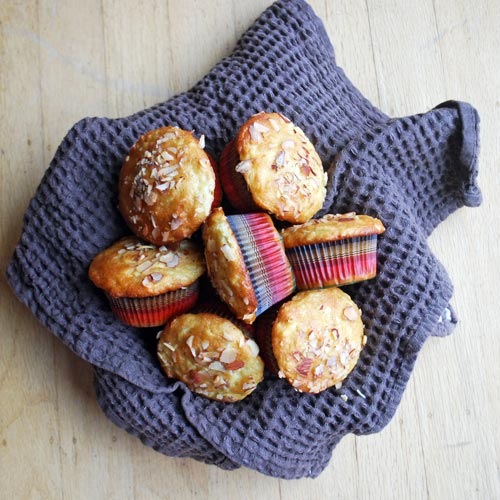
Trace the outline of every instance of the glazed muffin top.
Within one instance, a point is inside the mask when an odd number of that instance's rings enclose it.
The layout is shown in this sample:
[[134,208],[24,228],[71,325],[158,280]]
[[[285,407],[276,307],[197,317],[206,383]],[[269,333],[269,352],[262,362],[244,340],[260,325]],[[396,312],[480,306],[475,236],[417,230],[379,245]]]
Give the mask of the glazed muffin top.
[[192,391],[214,400],[229,402],[241,400],[253,391],[257,385],[263,378],[264,364],[258,354],[260,350],[254,341],[246,337],[242,331],[229,320],[213,314],[207,313],[192,314],[188,313],[179,316],[169,323],[162,332],[158,344],[157,353],[162,366],[167,376],[182,380]]
[[164,246],[157,247],[143,241],[136,237],[125,237],[97,255],[92,262],[89,269],[89,277],[97,287],[103,289],[111,296],[116,298],[123,297],[137,298],[154,296],[186,287],[194,283],[206,270],[202,250],[190,240],[184,240],[168,248]]
[[350,238],[366,236],[383,233],[386,230],[380,220],[366,215],[358,215],[353,212],[343,214],[328,214],[318,219],[314,219],[302,224],[289,227],[282,230],[281,234],[286,248],[291,248],[303,245],[309,245]]
[[281,306],[272,327],[272,344],[279,370],[279,376],[287,379],[300,392],[318,393],[342,381],[352,370],[357,362],[365,341],[361,312],[357,306],[346,293],[337,288],[326,289],[300,292],[289,301]]
[[209,276],[220,297],[229,307],[236,317],[248,323],[252,323],[255,319],[258,303],[249,272],[246,266],[241,249],[222,208],[216,208],[209,216],[203,228],[203,238],[205,245],[205,258]]
[[131,149],[121,169],[119,184],[119,209],[134,234],[157,245],[168,244],[187,238],[199,228],[210,212],[214,201],[215,183],[215,174],[209,157],[203,149],[204,141],[194,137],[192,132],[185,131],[177,127],[168,126],[143,134]]
[[281,114],[262,112],[251,117],[240,129],[235,142],[240,161],[236,169],[244,178],[254,201],[260,208],[271,213],[278,219],[292,223],[304,223],[321,209],[326,195],[327,174],[324,170],[320,159],[314,147],[302,130]]

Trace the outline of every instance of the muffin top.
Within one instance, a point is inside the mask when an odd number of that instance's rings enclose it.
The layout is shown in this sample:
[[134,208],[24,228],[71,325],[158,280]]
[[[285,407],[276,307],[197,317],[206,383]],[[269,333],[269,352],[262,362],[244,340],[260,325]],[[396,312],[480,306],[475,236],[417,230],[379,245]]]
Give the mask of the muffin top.
[[241,162],[236,167],[236,171],[242,174],[254,201],[261,208],[273,214],[276,218],[292,223],[304,223],[322,208],[326,193],[327,174],[324,170],[320,159],[314,147],[302,130],[285,117],[278,113],[266,113],[262,112],[251,117],[240,129],[236,139],[236,148]]
[[366,215],[358,215],[353,212],[343,214],[328,214],[318,219],[311,220],[301,225],[297,225],[286,228],[281,231],[285,247],[290,248],[302,245],[308,245],[350,238],[380,234],[384,232],[385,228],[380,220]]
[[361,318],[361,311],[346,293],[337,288],[326,289],[300,292],[289,301],[281,306],[272,327],[272,344],[279,370],[279,377],[285,377],[299,392],[318,393],[340,382],[349,374],[356,364],[364,344],[364,328]]
[[209,157],[203,149],[203,142],[194,137],[192,133],[173,126],[168,126],[143,134],[131,149],[121,169],[119,185],[119,209],[134,234],[157,245],[167,244],[187,238],[199,228],[209,214],[214,201],[215,183],[215,174]]
[[184,240],[168,248],[164,246],[157,247],[153,245],[142,241],[136,237],[125,237],[100,253],[95,257],[89,268],[89,277],[96,286],[104,290],[113,297],[149,297],[186,287],[194,283],[206,270],[202,250],[190,240]]
[[158,344],[157,351],[162,367],[168,376],[183,381],[191,390],[208,398],[226,402],[238,401],[249,395],[263,378],[264,364],[258,355],[259,349],[256,343],[244,335],[242,331],[229,320],[213,314],[207,313],[192,314],[188,313],[179,316],[169,323],[162,332]]
[[238,319],[251,323],[255,320],[258,303],[249,272],[246,266],[241,249],[222,208],[216,208],[209,216],[203,228],[203,238],[205,245],[205,256],[208,273],[213,285],[221,298],[229,307]]

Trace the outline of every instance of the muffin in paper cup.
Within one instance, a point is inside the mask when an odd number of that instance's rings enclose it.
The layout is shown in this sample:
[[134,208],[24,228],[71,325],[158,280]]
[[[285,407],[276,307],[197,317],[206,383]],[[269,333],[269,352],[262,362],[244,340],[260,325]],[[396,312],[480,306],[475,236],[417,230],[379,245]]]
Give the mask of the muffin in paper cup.
[[288,296],[295,290],[295,280],[280,236],[268,215],[263,213],[242,214],[226,216],[220,207],[212,212],[203,228],[203,238],[205,245],[205,255],[208,273],[214,287],[220,296],[237,318],[252,325],[258,315]]
[[297,391],[317,394],[343,381],[355,367],[366,341],[360,310],[348,295],[338,288],[333,287],[325,289],[300,292],[271,313],[267,313],[258,321],[256,334],[262,357],[269,371],[280,378],[286,379]]
[[228,200],[235,209],[241,212],[265,211],[271,214],[277,219],[294,224],[303,223],[310,219],[322,208],[326,193],[327,175],[324,171],[321,161],[313,145],[301,129],[280,113],[267,113],[261,112],[253,116],[241,126],[235,139],[228,143],[220,159],[220,173],[222,187]]
[[89,269],[89,276],[95,285],[103,290],[108,298],[112,310],[119,319],[129,325],[139,327],[163,326],[171,317],[187,311],[196,304],[199,293],[199,279],[204,273],[206,269],[201,249],[190,240],[184,240],[171,247],[163,246],[159,247],[143,241],[136,237],[125,237],[97,255],[92,262]]
[[259,355],[259,349],[254,340],[248,338],[245,334],[233,321],[211,313],[198,313],[194,314],[190,312],[176,317],[166,325],[159,338],[157,352],[162,368],[167,376],[180,380],[186,384],[191,391],[210,399],[223,402],[235,402],[247,397],[263,379],[264,364]]
[[377,270],[377,245],[378,235],[384,232],[385,228],[380,220],[366,215],[358,215],[353,213],[335,215],[329,214],[319,219],[312,220],[302,225],[292,226],[281,231],[287,255],[293,269],[298,290],[305,290],[344,285],[375,278]]

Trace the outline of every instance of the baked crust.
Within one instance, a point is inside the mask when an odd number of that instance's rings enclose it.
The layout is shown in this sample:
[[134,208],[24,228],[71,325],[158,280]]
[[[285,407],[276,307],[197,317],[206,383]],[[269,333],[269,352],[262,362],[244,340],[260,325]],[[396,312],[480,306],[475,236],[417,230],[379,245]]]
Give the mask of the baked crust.
[[314,147],[301,129],[279,113],[266,113],[262,112],[253,116],[240,128],[235,145],[241,162],[236,167],[236,171],[243,175],[252,197],[256,204],[264,210],[271,213],[281,220],[293,223],[302,223],[308,220],[321,209],[326,195],[327,174],[324,170],[320,159]]
[[352,370],[357,362],[364,343],[364,328],[361,318],[361,311],[346,293],[337,288],[300,292],[280,308],[272,329],[272,342],[273,350],[279,369],[279,376],[287,379],[299,392],[318,393],[342,381]]
[[256,343],[244,335],[242,331],[229,320],[213,314],[207,313],[192,314],[188,313],[177,317],[164,328],[159,339],[157,353],[163,369],[168,376],[181,380],[193,391],[210,399],[227,402],[238,401],[249,395],[263,378],[264,365],[262,360],[258,355],[259,349]]
[[193,134],[176,127],[168,126],[143,134],[131,149],[121,169],[119,184],[119,209],[134,234],[157,245],[168,244],[187,238],[201,226],[210,212],[214,202],[215,182],[215,173],[209,157]]
[[125,237],[100,253],[95,257],[89,268],[89,277],[96,286],[104,290],[113,298],[126,297],[134,298],[155,296],[191,285],[205,272],[206,268],[202,251],[196,244],[189,240],[184,240],[168,248],[164,246],[158,247],[143,241],[136,237]]
[[345,214],[328,214],[318,219],[311,220],[301,225],[297,225],[286,228],[281,231],[285,248],[292,248],[298,246],[316,244],[350,238],[366,236],[383,233],[386,230],[380,220],[366,215],[358,215],[353,212]]
[[208,273],[213,285],[221,298],[229,307],[238,319],[251,323],[255,320],[257,307],[257,299],[244,258],[236,238],[224,213],[223,209],[219,207],[210,214],[203,228],[203,238],[205,246],[205,256]]

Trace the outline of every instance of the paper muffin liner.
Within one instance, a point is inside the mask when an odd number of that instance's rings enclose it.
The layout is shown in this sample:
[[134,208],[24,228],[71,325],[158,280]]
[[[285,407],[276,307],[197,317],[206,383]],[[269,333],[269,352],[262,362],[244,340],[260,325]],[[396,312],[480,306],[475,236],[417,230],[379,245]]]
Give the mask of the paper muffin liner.
[[295,279],[280,236],[268,215],[260,213],[226,216],[242,252],[245,264],[248,270],[257,299],[256,317],[275,304],[293,293],[295,289]]
[[297,289],[304,290],[351,284],[357,282],[370,279],[376,277],[377,265],[376,251],[377,247],[377,234],[310,245],[304,245],[285,249],[295,276]]
[[279,367],[273,350],[272,341],[272,327],[277,315],[277,311],[274,307],[272,310],[268,310],[258,318],[255,328],[255,338],[260,350],[260,355],[264,362],[265,366],[270,373],[276,377],[278,377],[279,371]]
[[183,288],[156,296],[140,298],[133,298],[125,297],[115,298],[108,295],[109,302],[114,313],[119,319],[130,326],[141,327],[151,327],[164,325],[171,317],[188,311],[196,304],[199,293],[199,282],[197,281],[187,287]]
[[236,149],[235,140],[227,144],[221,156],[219,164],[219,174],[222,187],[225,196],[234,209],[242,213],[255,211],[260,209],[255,203],[249,191],[245,180],[243,176],[235,170],[236,167],[240,161],[239,155]]

